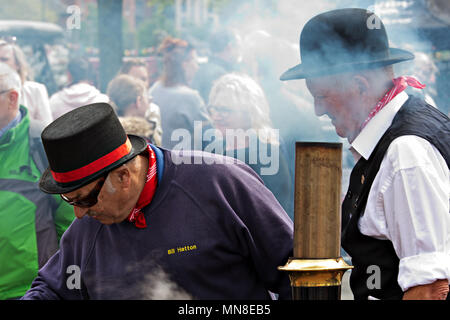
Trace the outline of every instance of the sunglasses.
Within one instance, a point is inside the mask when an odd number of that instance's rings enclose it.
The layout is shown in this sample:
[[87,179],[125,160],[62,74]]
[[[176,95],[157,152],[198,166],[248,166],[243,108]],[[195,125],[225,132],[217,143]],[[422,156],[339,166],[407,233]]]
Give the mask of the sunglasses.
[[98,181],[94,188],[90,191],[88,195],[81,199],[77,200],[72,200],[66,197],[62,194],[60,194],[61,198],[68,203],[73,206],[79,207],[82,208],[88,208],[94,206],[98,201],[98,196],[104,184],[107,177],[107,175],[105,175]]

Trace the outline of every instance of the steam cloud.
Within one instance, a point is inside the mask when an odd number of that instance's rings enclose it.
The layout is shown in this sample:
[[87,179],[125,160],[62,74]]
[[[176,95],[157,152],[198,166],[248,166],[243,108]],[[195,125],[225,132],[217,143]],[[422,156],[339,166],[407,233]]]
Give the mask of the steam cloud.
[[151,300],[191,300],[192,298],[188,293],[181,288],[175,283],[171,281],[168,275],[162,268],[158,267],[151,273],[144,276],[144,279],[138,290],[142,299]]

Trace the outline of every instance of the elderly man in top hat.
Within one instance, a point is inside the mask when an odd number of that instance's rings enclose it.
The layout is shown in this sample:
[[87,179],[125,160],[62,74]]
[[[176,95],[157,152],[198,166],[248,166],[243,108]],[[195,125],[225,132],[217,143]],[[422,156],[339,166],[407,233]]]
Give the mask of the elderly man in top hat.
[[415,57],[406,51],[389,47],[385,29],[380,19],[372,13],[362,9],[339,9],[314,16],[304,27],[300,36],[301,63],[282,74],[280,80],[305,79],[307,86],[314,99],[315,111],[318,116],[326,115],[330,117],[338,135],[347,138],[351,146],[351,150],[357,162],[351,174],[349,188],[342,206],[343,248],[351,255],[354,268],[351,275],[350,283],[355,299],[446,299],[449,290],[450,268],[450,226],[449,197],[450,127],[449,118],[417,97],[407,95],[403,90],[408,86],[420,88],[425,87],[417,79],[406,77],[394,77],[392,65]]
[[[44,129],[41,136],[50,165],[40,180],[40,190],[52,194],[60,194],[62,198],[73,206],[77,218],[63,236],[60,249],[41,270],[23,299],[152,299],[190,297],[196,299],[267,299],[277,292],[280,298],[290,298],[289,278],[276,269],[292,255],[293,229],[291,221],[273,195],[251,169],[240,161],[197,151],[170,151],[147,144],[144,138],[126,134],[111,106],[104,103],[81,106],[57,119]],[[163,296],[157,294],[165,287],[174,292]]]

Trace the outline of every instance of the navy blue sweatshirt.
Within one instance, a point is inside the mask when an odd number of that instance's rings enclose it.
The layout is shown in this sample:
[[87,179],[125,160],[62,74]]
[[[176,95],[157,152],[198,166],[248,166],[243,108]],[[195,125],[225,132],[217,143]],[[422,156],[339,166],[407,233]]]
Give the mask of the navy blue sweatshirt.
[[[59,250],[40,271],[23,299],[149,299],[180,298],[207,299],[270,299],[269,291],[279,294],[281,299],[289,299],[291,290],[287,274],[277,270],[278,266],[284,265],[292,254],[293,236],[292,222],[273,195],[251,168],[239,161],[233,159],[233,164],[223,164],[223,157],[198,151],[190,153],[192,164],[175,164],[173,151],[164,150],[164,170],[162,178],[152,201],[144,210],[148,227],[140,230],[128,221],[106,226],[88,216],[75,220],[62,238]],[[195,164],[204,161],[214,164]],[[160,293],[162,288],[168,291],[164,294]]]

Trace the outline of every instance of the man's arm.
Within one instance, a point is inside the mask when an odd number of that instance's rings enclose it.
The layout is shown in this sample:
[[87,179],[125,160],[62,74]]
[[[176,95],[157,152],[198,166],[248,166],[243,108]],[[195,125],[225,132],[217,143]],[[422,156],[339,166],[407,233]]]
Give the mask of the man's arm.
[[256,271],[265,283],[267,289],[275,293],[279,294],[279,299],[292,299],[290,283],[287,273],[276,269],[284,265],[293,254],[293,223],[270,190],[265,186],[253,170],[249,166],[238,164],[244,170],[236,178],[240,179],[233,185],[235,186],[236,212],[243,224],[243,229],[247,231],[246,236],[246,241],[248,245],[250,255],[256,268]]
[[83,268],[82,263],[83,259],[82,255],[85,250],[84,246],[89,242],[94,243],[90,237],[86,243],[79,239],[83,239],[83,234],[79,233],[80,229],[80,220],[75,220],[63,235],[60,242],[60,248],[38,272],[38,276],[33,281],[30,288],[21,299],[26,300],[69,300],[82,299],[87,297],[81,274]]
[[[40,274],[42,269],[38,273],[38,275],[33,281],[30,288],[20,300],[61,300],[61,298],[56,291],[46,280],[47,275],[48,271],[44,271],[44,274]],[[60,258],[60,253],[58,250],[47,263],[43,268],[43,269],[56,271],[56,274],[52,275],[56,278],[58,277],[57,265]]]
[[405,292],[403,296],[403,300],[446,300],[449,290],[449,281],[446,279],[442,279],[434,282],[430,284],[416,286],[409,289]]
[[417,299],[440,298],[447,295],[448,289],[448,280],[450,276],[448,266],[450,262],[450,244],[449,240],[450,228],[449,197],[450,190],[449,181],[449,170],[439,152],[430,144],[421,138],[410,136],[404,136],[394,141],[388,151],[389,163],[393,168],[393,173],[391,177],[386,177],[387,187],[382,194],[388,232],[389,236],[400,259],[398,282],[405,293],[404,299]]

